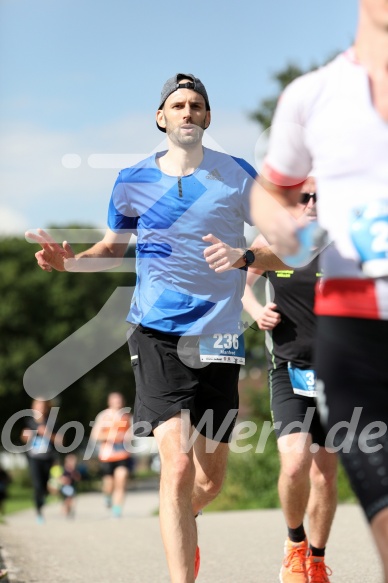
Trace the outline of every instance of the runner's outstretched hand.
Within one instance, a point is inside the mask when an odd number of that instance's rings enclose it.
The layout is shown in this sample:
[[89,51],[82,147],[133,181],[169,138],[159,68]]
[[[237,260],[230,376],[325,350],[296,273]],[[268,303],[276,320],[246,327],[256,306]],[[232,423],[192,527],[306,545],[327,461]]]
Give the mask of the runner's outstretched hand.
[[70,245],[67,241],[63,242],[62,246],[56,242],[49,234],[42,229],[37,229],[37,232],[28,231],[25,233],[26,239],[39,243],[43,249],[34,254],[40,269],[51,272],[53,269],[59,271],[66,271],[65,264],[66,260],[75,257],[75,255]]

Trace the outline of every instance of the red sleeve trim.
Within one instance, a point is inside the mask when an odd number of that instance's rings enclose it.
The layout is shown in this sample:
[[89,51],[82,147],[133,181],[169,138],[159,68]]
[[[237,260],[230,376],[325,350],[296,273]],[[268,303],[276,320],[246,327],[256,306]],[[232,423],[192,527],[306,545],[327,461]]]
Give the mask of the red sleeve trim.
[[261,172],[265,179],[272,183],[276,186],[287,189],[294,189],[302,186],[305,181],[307,177],[295,177],[287,176],[278,172],[265,161],[264,162]]

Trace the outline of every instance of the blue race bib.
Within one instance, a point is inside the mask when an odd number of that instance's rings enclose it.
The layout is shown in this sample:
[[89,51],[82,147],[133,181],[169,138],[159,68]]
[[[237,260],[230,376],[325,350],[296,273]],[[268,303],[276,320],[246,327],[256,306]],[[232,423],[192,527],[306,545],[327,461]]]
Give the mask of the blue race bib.
[[388,276],[388,200],[376,200],[363,207],[354,210],[351,217],[351,235],[352,241],[360,257],[362,269],[367,277],[375,278]]
[[34,438],[30,452],[33,454],[46,454],[50,445],[50,440],[45,437],[40,435],[36,435]]
[[315,385],[316,381],[316,374],[314,370],[310,369],[302,369],[295,367],[290,361],[288,364],[288,370],[291,383],[293,390],[294,394],[302,395],[308,397],[316,397],[317,393]]

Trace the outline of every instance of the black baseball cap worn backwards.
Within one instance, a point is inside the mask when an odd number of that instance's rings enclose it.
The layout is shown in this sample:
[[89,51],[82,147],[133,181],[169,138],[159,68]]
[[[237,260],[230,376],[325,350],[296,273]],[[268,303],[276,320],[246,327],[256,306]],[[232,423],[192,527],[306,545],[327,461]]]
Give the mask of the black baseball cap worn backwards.
[[[161,110],[166,100],[172,93],[181,88],[191,89],[200,94],[204,98],[207,111],[210,111],[210,106],[208,96],[205,87],[201,81],[192,74],[188,74],[178,73],[166,81],[162,89],[161,93],[159,110]],[[165,133],[166,130],[157,124],[159,130]],[[184,83],[179,82],[184,79],[190,79],[191,81]]]

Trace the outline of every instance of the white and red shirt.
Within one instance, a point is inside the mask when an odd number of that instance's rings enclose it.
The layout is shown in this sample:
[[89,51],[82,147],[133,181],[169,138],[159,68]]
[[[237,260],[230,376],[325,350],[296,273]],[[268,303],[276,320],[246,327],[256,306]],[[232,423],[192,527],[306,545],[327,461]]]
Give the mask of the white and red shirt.
[[317,183],[319,223],[328,233],[333,243],[322,255],[322,267],[324,277],[317,291],[315,310],[317,314],[388,320],[388,277],[372,279],[366,277],[361,269],[359,255],[350,237],[350,227],[354,209],[374,201],[388,200],[388,124],[374,108],[367,71],[355,59],[351,49],[320,69],[298,78],[287,87],[279,101],[271,130],[268,154],[261,172],[266,179],[277,185],[288,186],[302,182],[308,174],[314,175]]

